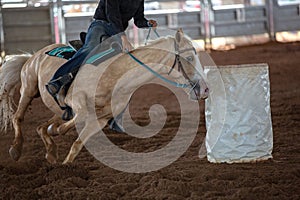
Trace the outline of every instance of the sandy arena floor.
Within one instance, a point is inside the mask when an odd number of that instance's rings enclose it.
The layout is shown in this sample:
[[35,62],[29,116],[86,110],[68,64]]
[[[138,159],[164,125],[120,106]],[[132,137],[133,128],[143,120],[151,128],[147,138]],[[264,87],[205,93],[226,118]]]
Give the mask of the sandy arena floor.
[[[299,135],[300,125],[300,43],[268,43],[263,45],[241,47],[228,51],[212,51],[211,56],[217,65],[260,63],[268,63],[270,68],[271,94],[271,104],[274,140],[273,159],[265,162],[250,164],[211,164],[206,159],[200,160],[198,156],[199,149],[203,141],[205,134],[204,118],[201,114],[201,123],[196,138],[186,153],[174,163],[158,171],[144,174],[133,174],[117,171],[106,166],[98,161],[84,148],[80,153],[72,165],[48,164],[44,157],[45,153],[44,145],[35,130],[38,124],[48,119],[52,115],[38,99],[34,100],[25,118],[23,126],[25,139],[22,158],[16,163],[9,157],[8,150],[13,138],[13,132],[0,137],[0,199],[138,199],[235,199],[264,199],[292,199],[296,200],[300,198],[300,139]],[[176,109],[167,116],[170,123],[166,132],[152,139],[138,140],[123,134],[119,134],[106,130],[107,134],[114,143],[123,148],[132,151],[141,152],[153,147],[157,148],[164,145],[173,137],[176,132],[180,118]],[[134,98],[135,105],[131,109],[137,123],[141,124],[148,123],[147,110],[153,102],[158,102],[164,105],[169,105],[170,99],[170,94],[149,86],[146,90],[138,92]],[[53,137],[59,148],[59,162],[62,162],[77,134],[74,130],[65,135]],[[145,95],[151,92],[154,96]],[[203,101],[200,105],[203,112]]]

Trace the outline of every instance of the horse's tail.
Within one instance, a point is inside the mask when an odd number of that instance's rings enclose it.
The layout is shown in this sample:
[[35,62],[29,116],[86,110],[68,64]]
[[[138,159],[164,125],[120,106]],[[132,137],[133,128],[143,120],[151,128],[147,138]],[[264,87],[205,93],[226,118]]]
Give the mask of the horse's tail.
[[21,84],[21,75],[20,77],[22,67],[25,63],[31,56],[30,54],[23,54],[21,55],[14,55],[6,56],[2,65],[0,69],[0,133],[6,133],[8,129],[12,127],[12,118],[14,114],[16,109],[16,105],[15,101],[20,97],[16,95],[16,91],[19,91]]

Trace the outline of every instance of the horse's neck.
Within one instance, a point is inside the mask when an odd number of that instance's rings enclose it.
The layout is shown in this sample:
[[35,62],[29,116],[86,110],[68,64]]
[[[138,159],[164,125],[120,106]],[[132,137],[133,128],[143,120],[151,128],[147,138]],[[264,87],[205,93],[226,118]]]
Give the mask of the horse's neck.
[[151,63],[151,67],[155,67],[156,68],[160,66],[169,67],[173,64],[174,60],[173,58],[174,56],[174,38],[168,37],[164,38],[161,38],[152,42],[148,45],[138,48],[136,52],[136,56],[144,63]]
[[150,48],[167,51],[173,51],[174,45],[174,38],[173,38],[169,36],[169,37],[160,38],[150,43],[150,44],[143,47],[141,48]]

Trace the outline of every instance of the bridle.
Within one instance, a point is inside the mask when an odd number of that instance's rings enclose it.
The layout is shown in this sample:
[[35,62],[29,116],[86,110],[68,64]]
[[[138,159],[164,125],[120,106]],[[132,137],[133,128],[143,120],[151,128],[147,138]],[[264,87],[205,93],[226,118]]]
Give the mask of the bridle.
[[174,39],[175,59],[173,64],[169,72],[168,73],[169,76],[177,64],[178,68],[178,72],[181,72],[183,76],[189,83],[190,84],[183,84],[175,82],[164,77],[155,71],[147,65],[137,58],[131,53],[130,52],[126,52],[130,57],[138,63],[149,71],[154,75],[164,81],[176,87],[181,88],[190,88],[190,89],[189,93],[194,92],[197,97],[197,93],[195,89],[199,82],[200,81],[194,82],[192,81],[185,71],[182,63],[180,58],[180,54],[189,51],[194,51],[196,55],[196,51],[194,47],[189,48],[181,50],[180,51],[179,46],[175,39]]
[[183,76],[189,83],[191,87],[191,89],[189,93],[192,91],[196,94],[195,95],[197,94],[195,90],[196,87],[199,82],[199,79],[196,83],[192,81],[185,71],[180,58],[181,57],[180,54],[189,51],[194,51],[195,54],[197,54],[196,49],[194,47],[188,48],[181,50],[180,51],[179,46],[176,40],[174,39],[175,58],[174,62],[169,72],[168,73],[169,76],[177,64],[178,70],[178,72],[181,72]]

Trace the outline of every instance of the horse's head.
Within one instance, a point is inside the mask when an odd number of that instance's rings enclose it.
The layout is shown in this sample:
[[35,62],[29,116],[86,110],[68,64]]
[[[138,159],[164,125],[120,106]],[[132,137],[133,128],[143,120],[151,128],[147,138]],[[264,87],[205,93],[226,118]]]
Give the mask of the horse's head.
[[178,70],[184,77],[189,83],[190,87],[190,98],[194,100],[205,99],[208,97],[209,91],[208,87],[205,81],[205,75],[202,67],[200,63],[199,58],[195,49],[190,39],[187,38],[183,33],[181,29],[179,29],[176,34],[174,44],[176,58],[172,68],[174,68],[177,64]]

